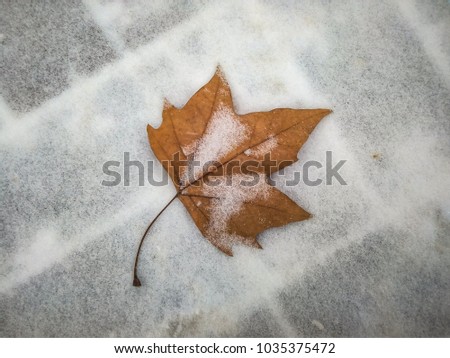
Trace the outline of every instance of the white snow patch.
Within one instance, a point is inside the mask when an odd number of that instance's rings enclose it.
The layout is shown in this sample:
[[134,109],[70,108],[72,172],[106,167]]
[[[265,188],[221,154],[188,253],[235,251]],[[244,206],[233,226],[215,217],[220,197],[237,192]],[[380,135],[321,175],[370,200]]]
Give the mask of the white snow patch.
[[[212,116],[203,136],[199,141],[192,160],[191,160],[189,169],[181,179],[183,183],[189,182],[189,178],[199,179],[203,174],[203,168],[207,163],[219,162],[228,153],[232,151],[246,140],[249,135],[249,130],[246,125],[240,122],[237,115],[227,108],[219,108]],[[189,152],[193,144],[186,149]]]
[[253,175],[238,174],[231,176],[214,178],[215,186],[204,186],[204,195],[215,197],[212,210],[209,230],[209,234],[217,240],[225,240],[235,242],[239,238],[229,234],[226,231],[230,218],[241,210],[243,204],[254,200],[257,198],[263,198],[267,199],[269,195],[269,186],[267,185],[265,175],[261,173],[256,179]]
[[264,155],[269,152],[277,146],[278,142],[276,138],[277,137],[272,136],[262,143],[251,149],[247,150],[243,153],[249,156],[259,157]]
[[324,330],[324,326],[323,325],[320,321],[316,320],[312,320],[312,322],[311,323],[320,330],[322,331]]

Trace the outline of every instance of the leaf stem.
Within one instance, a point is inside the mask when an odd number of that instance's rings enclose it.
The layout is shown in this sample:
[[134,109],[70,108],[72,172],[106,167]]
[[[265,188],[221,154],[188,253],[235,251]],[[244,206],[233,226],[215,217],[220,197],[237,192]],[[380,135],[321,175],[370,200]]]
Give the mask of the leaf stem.
[[140,252],[145,238],[152,226],[169,205],[180,195],[180,192],[177,192],[177,193],[165,206],[158,214],[150,223],[143,235],[140,242],[136,255],[134,265],[134,271],[133,286],[137,287],[141,287],[141,283],[137,275],[137,269]]

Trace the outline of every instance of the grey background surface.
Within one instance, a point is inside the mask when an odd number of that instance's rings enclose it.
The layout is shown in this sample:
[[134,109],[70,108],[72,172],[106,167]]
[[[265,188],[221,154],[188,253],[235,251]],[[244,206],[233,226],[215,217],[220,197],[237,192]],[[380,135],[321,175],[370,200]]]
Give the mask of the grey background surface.
[[[0,200],[0,335],[4,337],[229,336],[450,337],[450,13],[448,1],[305,1],[218,1],[1,1],[0,6]],[[143,249],[140,268],[143,288],[131,287],[132,265],[139,238],[148,223],[173,195],[174,187],[139,187],[136,179],[128,186],[102,187],[102,164],[108,160],[122,161],[125,150],[142,162],[155,159],[148,145],[145,130],[146,124],[159,125],[164,97],[180,107],[210,78],[219,62],[229,80],[238,113],[268,110],[278,107],[307,108],[333,108],[333,113],[321,122],[299,154],[300,161],[285,170],[288,177],[308,160],[323,160],[328,149],[336,160],[347,160],[341,173],[349,185],[284,187],[282,175],[273,176],[278,187],[315,216],[310,220],[266,231],[259,239],[265,250],[237,247],[233,258],[226,257],[205,241],[180,203],[176,201],[158,221]],[[317,177],[324,178],[326,172],[318,170]]]

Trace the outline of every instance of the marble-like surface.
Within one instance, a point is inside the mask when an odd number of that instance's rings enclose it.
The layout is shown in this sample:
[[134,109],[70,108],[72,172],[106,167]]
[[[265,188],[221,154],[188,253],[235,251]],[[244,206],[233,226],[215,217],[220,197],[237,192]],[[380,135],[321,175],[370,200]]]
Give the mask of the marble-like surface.
[[[0,6],[0,173],[0,248],[0,335],[4,337],[106,336],[434,336],[450,336],[450,41],[450,4],[446,1],[301,1],[148,1],[1,1]],[[232,88],[238,113],[267,110],[277,107],[326,107],[335,111],[319,125],[299,154],[300,160],[286,171],[287,176],[308,160],[324,160],[326,150],[332,150],[334,158],[348,160],[341,172],[349,185],[284,187],[280,175],[273,176],[279,188],[314,215],[310,220],[267,231],[260,236],[264,250],[237,247],[233,258],[226,257],[204,240],[180,202],[175,202],[159,220],[144,247],[140,266],[143,288],[131,287],[132,265],[139,238],[149,221],[173,195],[174,187],[140,187],[135,179],[130,186],[104,187],[102,165],[107,160],[122,160],[125,150],[139,161],[155,160],[147,142],[145,126],[160,123],[163,97],[180,107],[212,74],[220,62]]]

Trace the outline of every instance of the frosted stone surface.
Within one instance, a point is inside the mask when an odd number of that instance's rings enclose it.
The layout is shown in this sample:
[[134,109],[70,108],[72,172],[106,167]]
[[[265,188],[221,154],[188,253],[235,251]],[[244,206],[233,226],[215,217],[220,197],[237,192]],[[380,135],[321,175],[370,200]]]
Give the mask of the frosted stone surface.
[[59,94],[66,89],[75,78],[88,75],[116,57],[114,50],[81,2],[77,1],[49,1],[36,2],[26,1],[2,1],[0,28],[1,38],[0,70],[2,74],[0,90],[12,108],[21,111],[36,107],[42,102]]
[[[48,2],[0,1],[0,63],[0,199],[0,335],[9,337],[108,336],[450,336],[450,11],[449,2],[389,1],[333,1],[328,3],[279,1],[175,2],[120,1]],[[131,169],[130,185],[102,186],[102,181],[112,179],[101,172],[104,161],[124,161],[124,152],[143,163],[156,160],[147,143],[146,124],[160,125],[163,98],[180,107],[212,76],[219,62],[229,82],[238,114],[281,107],[334,109],[319,125],[299,154],[300,161],[284,170],[284,177],[291,178],[308,159],[325,163],[326,151],[333,151],[333,161],[347,160],[340,173],[348,184],[286,186],[281,173],[272,177],[278,188],[314,215],[312,219],[263,232],[259,240],[264,250],[236,246],[233,259],[224,255],[202,237],[181,203],[175,201],[154,226],[143,248],[140,264],[141,289],[132,287],[132,265],[139,238],[150,221],[175,193],[173,186],[139,185],[136,166]],[[315,177],[326,179],[325,169],[315,170]],[[159,163],[154,168],[156,178],[163,176]]]

